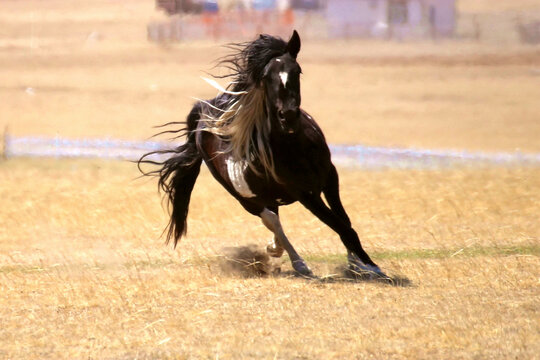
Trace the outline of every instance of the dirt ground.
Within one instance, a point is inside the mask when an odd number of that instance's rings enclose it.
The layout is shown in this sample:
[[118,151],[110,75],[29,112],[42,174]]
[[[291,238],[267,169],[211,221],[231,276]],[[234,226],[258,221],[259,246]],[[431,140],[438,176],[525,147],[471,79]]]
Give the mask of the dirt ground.
[[[523,166],[457,167],[434,170],[385,170],[339,169],[343,203],[368,253],[393,278],[393,284],[350,279],[344,271],[345,251],[337,236],[298,204],[280,209],[284,230],[319,278],[308,280],[294,276],[287,258],[273,263],[282,273],[264,277],[250,264],[271,236],[258,219],[248,214],[203,169],[193,192],[186,238],[174,249],[160,236],[167,222],[167,205],[161,202],[155,179],[140,179],[135,164],[121,161],[13,158],[0,162],[0,358],[179,359],[205,358],[226,359],[271,359],[455,358],[534,359],[540,351],[540,221],[540,168]],[[213,97],[214,91],[200,79],[224,51],[216,42],[204,42],[156,45],[146,42],[145,24],[158,16],[151,1],[91,0],[82,4],[57,0],[35,1],[1,1],[0,7],[0,127],[11,135],[60,136],[68,138],[95,138],[146,139],[155,131],[152,126],[185,117],[195,97]],[[303,107],[316,118],[331,143],[505,152],[540,152],[540,48],[518,44],[459,40],[435,42],[320,41],[307,39],[301,51]],[[459,1],[461,12],[515,14],[519,9],[538,9],[535,1]]]

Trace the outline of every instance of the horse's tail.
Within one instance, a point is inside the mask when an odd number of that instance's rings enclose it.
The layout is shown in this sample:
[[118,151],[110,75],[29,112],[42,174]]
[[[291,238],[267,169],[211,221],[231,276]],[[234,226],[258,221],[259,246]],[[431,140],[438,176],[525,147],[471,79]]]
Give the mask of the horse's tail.
[[[202,161],[202,157],[197,148],[195,138],[197,123],[200,116],[200,106],[195,106],[190,113],[185,124],[183,121],[184,128],[172,131],[165,131],[162,133],[180,133],[180,136],[186,136],[186,142],[174,149],[170,150],[162,150],[151,152],[142,156],[138,163],[140,171],[145,175],[154,175],[159,177],[158,187],[163,191],[168,199],[170,218],[167,228],[166,227],[167,235],[166,242],[169,243],[172,238],[175,247],[182,236],[186,234],[187,230],[187,218],[190,200],[192,191],[199,173]],[[141,169],[141,164],[149,164],[161,166],[159,169],[147,172]],[[164,153],[171,156],[162,162],[150,159],[154,156],[164,155]],[[171,123],[163,125],[170,125]]]

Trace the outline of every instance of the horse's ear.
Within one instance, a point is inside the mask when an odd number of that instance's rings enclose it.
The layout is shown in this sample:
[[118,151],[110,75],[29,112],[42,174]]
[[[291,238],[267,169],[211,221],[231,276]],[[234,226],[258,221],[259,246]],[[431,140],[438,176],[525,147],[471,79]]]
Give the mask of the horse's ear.
[[299,52],[300,51],[301,43],[299,35],[296,30],[294,30],[292,35],[287,44],[287,52],[295,59],[296,59]]

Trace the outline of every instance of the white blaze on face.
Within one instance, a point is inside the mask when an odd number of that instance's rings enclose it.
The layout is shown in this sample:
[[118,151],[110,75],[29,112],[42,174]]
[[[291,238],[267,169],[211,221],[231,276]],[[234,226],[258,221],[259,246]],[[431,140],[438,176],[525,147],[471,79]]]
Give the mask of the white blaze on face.
[[247,198],[251,198],[256,196],[251,190],[244,177],[244,172],[247,167],[247,163],[244,161],[235,161],[229,157],[226,161],[228,175],[231,182],[234,188],[242,197]]
[[280,71],[279,76],[284,87],[286,87],[286,86],[288,79],[288,73],[286,72],[281,72]]

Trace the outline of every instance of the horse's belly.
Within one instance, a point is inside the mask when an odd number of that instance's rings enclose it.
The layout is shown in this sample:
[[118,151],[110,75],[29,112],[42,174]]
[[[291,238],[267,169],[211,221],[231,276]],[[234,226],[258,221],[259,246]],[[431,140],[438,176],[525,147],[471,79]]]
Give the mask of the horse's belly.
[[266,206],[275,206],[288,205],[298,200],[293,196],[279,183],[267,179],[263,179],[256,177],[248,177],[248,184],[255,195],[254,200]]

